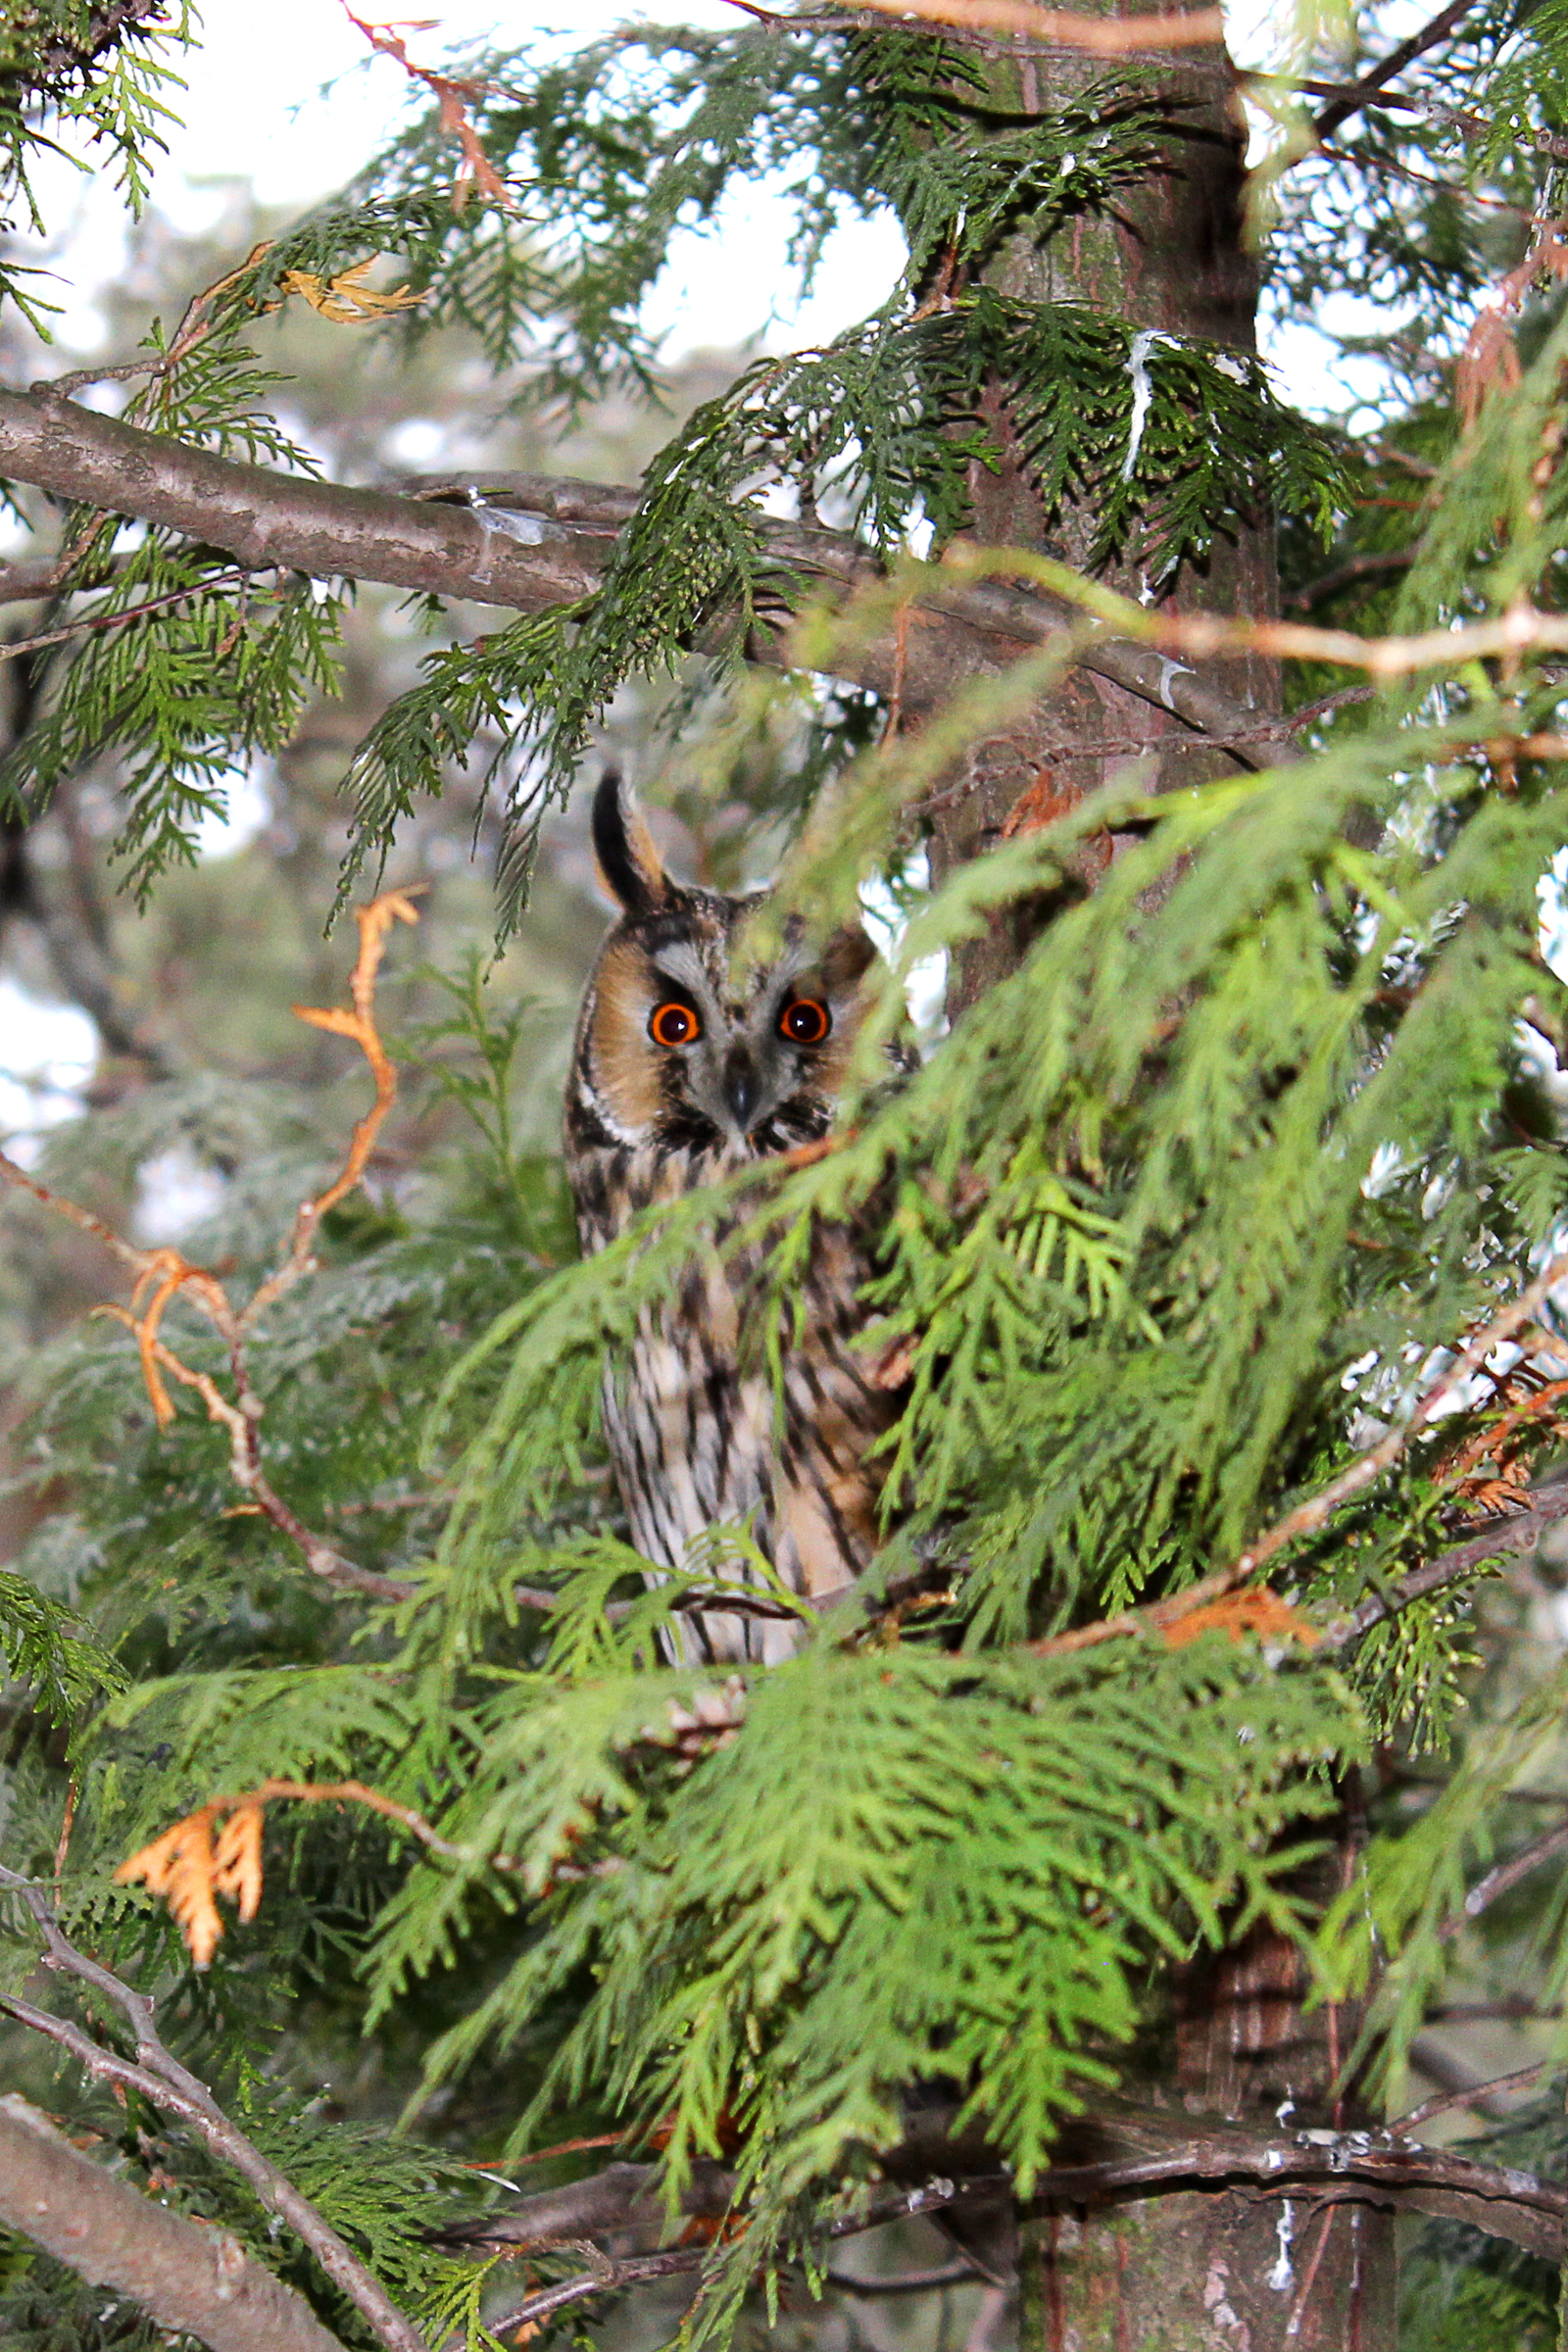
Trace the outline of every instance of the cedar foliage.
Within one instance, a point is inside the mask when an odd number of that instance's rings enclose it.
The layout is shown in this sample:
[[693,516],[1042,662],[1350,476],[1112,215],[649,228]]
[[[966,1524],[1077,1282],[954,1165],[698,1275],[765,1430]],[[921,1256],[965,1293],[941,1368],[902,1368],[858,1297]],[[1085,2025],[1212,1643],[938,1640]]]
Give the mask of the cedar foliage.
[[[1126,321],[971,288],[931,310],[932,269],[1102,217],[1148,165],[1158,77],[1127,71],[1047,122],[998,120],[963,44],[906,29],[653,30],[467,60],[473,129],[522,208],[451,204],[451,139],[420,117],[362,178],[207,292],[200,336],[134,394],[131,418],[204,447],[305,467],[248,336],[293,278],[329,288],[377,256],[419,300],[387,333],[460,321],[541,401],[658,380],[641,312],[675,228],[786,166],[806,275],[836,220],[889,204],[907,235],[909,270],[868,320],[817,351],[754,364],[668,439],[595,598],[436,649],[353,760],[354,876],[490,728],[509,740],[501,922],[520,920],[534,830],[623,679],[675,671],[697,636],[730,708],[809,701],[811,757],[769,788],[796,814],[833,778],[833,830],[804,828],[782,888],[817,923],[840,919],[870,873],[893,874],[906,913],[838,1150],[674,1204],[589,1265],[573,1264],[559,1168],[515,1150],[508,1119],[519,1025],[454,976],[447,1020],[403,1044],[409,1086],[444,1089],[473,1116],[466,1146],[395,1212],[333,1212],[318,1272],[268,1314],[250,1352],[268,1461],[299,1516],[412,1592],[396,1604],[323,1592],[262,1518],[236,1514],[222,1439],[187,1392],[160,1434],[122,1331],[75,1325],[28,1362],[21,1472],[60,1505],[0,1584],[8,1717],[6,1858],[47,1876],[73,1790],[63,1919],[165,2003],[166,2030],[427,2329],[477,2322],[472,2276],[410,2228],[465,2209],[455,2153],[509,2159],[575,2132],[658,2132],[672,2195],[696,2158],[734,2151],[752,2225],[711,2249],[691,2330],[726,2339],[757,2271],[813,2254],[827,2202],[870,2176],[912,2084],[950,2078],[1027,2192],[1060,2121],[1110,2085],[1160,2020],[1167,1966],[1261,1919],[1304,1939],[1337,1986],[1393,1954],[1374,2014],[1387,2082],[1454,1963],[1445,1929],[1476,1872],[1513,1840],[1508,1790],[1554,1768],[1563,1678],[1518,1654],[1482,1673],[1463,1596],[1418,1601],[1345,1653],[1208,1631],[1177,1649],[1152,1635],[1066,1656],[1029,1643],[1195,1582],[1347,1463],[1521,1287],[1562,1231],[1561,983],[1539,949],[1542,884],[1565,847],[1558,662],[1435,664],[1315,722],[1306,760],[1152,798],[1137,774],[926,891],[904,823],[997,700],[867,753],[858,706],[741,676],[747,629],[779,594],[759,502],[781,489],[884,554],[962,530],[986,383],[1005,384],[1042,503],[1096,514],[1090,556],[1168,579],[1267,506],[1306,611],[1370,633],[1559,605],[1566,476],[1555,463],[1568,341],[1559,289],[1519,269],[1558,193],[1568,24],[1551,6],[1483,10],[1419,83],[1421,108],[1372,107],[1277,183],[1270,297],[1285,317],[1348,290],[1399,310],[1355,433],[1310,423],[1256,363],[1171,338],[1143,352],[1146,416]],[[652,1592],[623,1542],[596,1433],[602,1364],[693,1248],[771,1244],[759,1345],[786,1345],[793,1270],[814,1218],[871,1211],[886,1231],[868,1342],[907,1360],[911,1400],[888,1446],[890,1544],[874,1579],[824,1616],[789,1664],[712,1682],[665,1664],[658,1637],[684,1595],[721,1588],[744,1533]],[[237,760],[280,744],[333,666],[337,605],[301,580],[246,587],[211,550],[77,510],[63,524],[79,613],[182,599],[56,655],[5,783],[26,810],[91,757],[121,760],[125,881],[151,891]],[[436,1826],[440,1848],[368,1814],[273,1803],[261,1906],[193,1973],[167,1911],[115,1873],[182,1815],[273,1780],[363,1782]],[[1497,1408],[1489,1391],[1279,1565],[1297,1619],[1321,1626],[1474,1523],[1454,1449]],[[179,29],[128,39],[62,84],[39,62],[56,34],[89,49],[87,11],[59,0],[14,19],[0,60],[0,126],[16,190],[51,105],[80,114],[120,156],[132,201]],[[168,2119],[59,2078],[52,2094],[165,2192],[241,2231],[355,2345],[364,2328],[310,2264]],[[1055,910],[1027,956],[891,1098],[873,1079],[912,964],[1040,892]],[[1410,2346],[1464,2339],[1523,2351],[1547,2339],[1555,2278],[1446,2229],[1412,2265]],[[334,1151],[288,1103],[255,1098],[242,1172],[186,1254],[259,1280]],[[1345,1910],[1319,1928],[1298,1879],[1344,1783],[1377,1752],[1445,1777],[1416,1821],[1390,1804]],[[19,2346],[152,2342],[20,2244],[5,2256],[0,2314]],[[1521,368],[1460,435],[1447,386],[1487,285],[1512,268]],[[303,2050],[348,2051],[360,2035],[377,2055],[379,2126],[311,2113]],[[1568,1993],[1556,1899],[1494,1936],[1544,2008]],[[172,1084],[114,1114],[131,1162],[190,1110]],[[1561,2169],[1562,2129],[1545,2111],[1499,2135],[1497,2157]],[[176,1297],[165,1332],[191,1366],[222,1377],[222,1349]],[[1562,1443],[1544,1411],[1509,1439],[1515,1487]],[[1137,839],[1089,894],[1075,854],[1113,824]],[[33,1966],[26,1918],[11,1913],[7,1983]],[[1054,673],[1047,652],[1004,689],[1018,708]],[[918,1612],[882,1605],[913,1574],[938,1596]],[[1302,662],[1290,689],[1303,703],[1342,679]],[[380,2129],[395,2093],[415,2137]]]

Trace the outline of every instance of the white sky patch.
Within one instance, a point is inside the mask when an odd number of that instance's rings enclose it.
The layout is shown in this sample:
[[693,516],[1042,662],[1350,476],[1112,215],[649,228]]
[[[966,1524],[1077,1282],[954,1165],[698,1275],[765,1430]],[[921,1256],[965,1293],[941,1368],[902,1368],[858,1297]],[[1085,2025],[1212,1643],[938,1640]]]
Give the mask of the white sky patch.
[[1559,979],[1568,980],[1568,905],[1565,901],[1565,888],[1568,884],[1568,849],[1558,853],[1538,885],[1541,925],[1540,942],[1544,956]]
[[[152,172],[152,206],[185,233],[206,233],[220,222],[235,181],[249,182],[261,203],[303,210],[346,183],[407,121],[411,84],[396,61],[372,53],[335,0],[271,0],[264,12],[248,0],[206,0],[200,46],[172,59],[187,84],[169,101],[183,115]],[[904,239],[891,214],[847,221],[827,242],[809,300],[792,308],[796,281],[785,255],[795,217],[785,169],[761,185],[735,185],[711,223],[676,231],[646,316],[672,365],[697,350],[756,343],[778,350],[827,341],[884,300],[907,259]],[[67,157],[40,156],[35,176],[45,218],[73,222],[49,259],[59,276],[43,290],[64,307],[55,328],[68,353],[99,353],[106,332],[96,294],[123,271],[127,250],[124,208],[99,156],[78,145],[88,171],[80,173]],[[568,37],[541,44],[556,54],[631,21],[735,30],[737,14],[720,0],[572,0]],[[500,46],[530,26],[506,24],[493,0],[448,0],[431,29],[409,28],[404,35],[415,62],[440,66],[452,50],[489,40]],[[528,223],[528,193],[518,190],[521,222]],[[177,317],[180,289],[170,289],[170,306]]]
[[216,1211],[223,1196],[224,1180],[213,1169],[197,1160],[188,1144],[178,1143],[143,1163],[138,1172],[137,1192],[131,1219],[131,1232],[142,1247],[155,1248],[177,1243],[196,1225]]
[[25,1166],[33,1164],[45,1130],[78,1114],[80,1091],[96,1066],[98,1048],[96,1028],[85,1012],[73,1005],[46,1003],[28,994],[11,977],[0,974],[0,1133],[7,1137],[7,1150]]
[[[922,1041],[931,1043],[947,1031],[946,1006],[949,961],[946,950],[912,964],[906,978],[906,999],[909,1016]],[[866,927],[878,948],[891,963],[896,960],[909,918],[889,881],[878,873],[861,884],[858,896]],[[923,850],[910,858],[901,878],[905,885],[923,890],[929,887],[929,866]]]
[[253,842],[269,822],[271,813],[270,798],[255,769],[234,772],[225,785],[226,808],[222,814],[204,815],[194,831],[197,856],[203,860],[234,855]]

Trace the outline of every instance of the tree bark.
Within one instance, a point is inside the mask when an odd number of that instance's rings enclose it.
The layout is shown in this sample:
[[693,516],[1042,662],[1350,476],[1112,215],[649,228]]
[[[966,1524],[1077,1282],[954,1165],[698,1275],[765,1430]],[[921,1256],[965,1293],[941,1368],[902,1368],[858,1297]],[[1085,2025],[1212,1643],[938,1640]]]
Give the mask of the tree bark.
[[[1018,2217],[1024,2342],[1038,2352],[1122,2352],[1152,2345],[1177,2352],[1395,2352],[1395,2253],[1392,2215],[1376,2202],[1320,2204],[1235,2185],[1097,2210],[1043,2200]],[[1000,291],[1035,302],[1089,301],[1146,331],[1254,349],[1257,272],[1244,242],[1244,141],[1229,60],[1216,49],[1175,52],[1160,67],[1168,129],[1157,167],[1114,211],[1040,247],[1016,237],[986,273]],[[1259,2130],[1283,2109],[1297,2125],[1336,2127],[1355,2121],[1333,2096],[1348,2022],[1328,2011],[1306,2014],[1304,1968],[1294,1946],[1259,1930],[1179,1977],[1173,2049],[1167,2073],[1145,2086],[1152,2099]],[[1132,739],[1155,789],[1175,789],[1223,771],[1214,755],[1157,707],[1112,679],[1079,670],[1028,716],[971,750],[964,793],[935,818],[929,849],[937,880],[1035,815],[1048,819],[1106,780],[1127,757],[1097,746]],[[1273,520],[1260,513],[1197,569],[1152,585],[1126,561],[1105,575],[1124,593],[1160,610],[1273,618],[1279,607]],[[971,484],[975,535],[987,545],[1042,547],[1052,531],[1073,566],[1085,569],[1095,516],[1079,510],[1047,518],[1012,445],[1004,389],[995,390],[990,418],[1004,461],[995,472],[976,465]],[[986,102],[1003,117],[1039,117],[1075,100],[1100,69],[1082,56],[1023,43],[992,72]],[[1014,966],[1049,907],[1011,908],[957,961],[949,1003],[958,1012]],[[1250,657],[1208,664],[1200,683],[1257,715],[1280,709],[1276,667]],[[1077,741],[1083,753],[1046,760],[1043,745]],[[1107,838],[1102,864],[1119,851]]]
[[15,2095],[0,2098],[0,2221],[35,2243],[85,2279],[124,2294],[161,2327],[193,2334],[213,2352],[344,2352],[341,2343],[321,2326],[296,2292],[256,2261],[231,2234],[156,2203],[74,2148],[29,2103]]

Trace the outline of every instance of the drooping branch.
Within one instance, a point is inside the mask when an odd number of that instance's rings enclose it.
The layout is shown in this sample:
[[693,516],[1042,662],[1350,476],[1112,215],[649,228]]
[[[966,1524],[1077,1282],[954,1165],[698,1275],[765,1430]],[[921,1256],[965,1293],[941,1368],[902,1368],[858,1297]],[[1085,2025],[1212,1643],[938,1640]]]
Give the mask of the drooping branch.
[[36,1885],[0,1864],[0,1885],[17,1890],[41,1934],[43,1966],[86,1984],[122,2015],[135,2036],[135,2064],[121,2059],[70,2024],[10,1997],[3,2004],[20,2021],[69,2048],[90,2074],[141,2091],[151,2102],[178,2115],[196,2131],[210,2150],[247,2181],[265,2206],[295,2231],[332,2280],[355,2305],[386,2352],[426,2352],[422,2337],[386,2295],[385,2290],[317,2209],[227,2117],[205,2084],[176,2059],[157,2031],[153,2001],[82,1952],[66,1936],[48,1900]]
[[1418,30],[1399,43],[1356,82],[1335,97],[1315,118],[1313,127],[1319,140],[1329,137],[1340,124],[1363,109],[1399,73],[1453,32],[1467,16],[1473,14],[1477,0],[1449,0],[1449,4]]
[[73,2146],[40,2113],[18,2095],[0,2097],[0,2221],[90,2282],[125,2295],[162,2328],[192,2335],[216,2352],[343,2352],[294,2290],[251,2257],[232,2234],[157,2203]]

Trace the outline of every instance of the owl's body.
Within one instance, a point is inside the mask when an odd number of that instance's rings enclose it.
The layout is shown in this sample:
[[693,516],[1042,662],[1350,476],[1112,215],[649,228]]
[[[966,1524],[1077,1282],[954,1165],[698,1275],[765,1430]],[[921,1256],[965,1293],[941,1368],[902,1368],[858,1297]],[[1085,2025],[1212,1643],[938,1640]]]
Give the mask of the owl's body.
[[[759,903],[678,885],[665,876],[633,803],[608,778],[595,803],[595,843],[601,865],[624,911],[602,951],[582,1004],[565,1114],[566,1158],[583,1249],[601,1250],[644,1206],[712,1183],[755,1159],[780,1154],[827,1134],[852,1050],[871,949],[859,933],[843,935],[813,958],[788,945],[777,963],[740,978],[732,959],[737,927]],[[713,1525],[743,1525],[788,1588],[820,1602],[860,1573],[876,1549],[877,1470],[867,1455],[897,1409],[854,1342],[865,1319],[856,1297],[865,1270],[846,1230],[819,1228],[787,1329],[779,1395],[752,1319],[761,1313],[755,1253],[722,1250],[724,1231],[689,1262],[667,1301],[643,1315],[626,1361],[607,1368],[603,1413],[612,1459],[636,1548],[662,1567],[685,1566],[692,1541]],[[795,1646],[798,1628],[784,1619],[709,1610],[689,1616],[688,1656],[773,1661]]]

